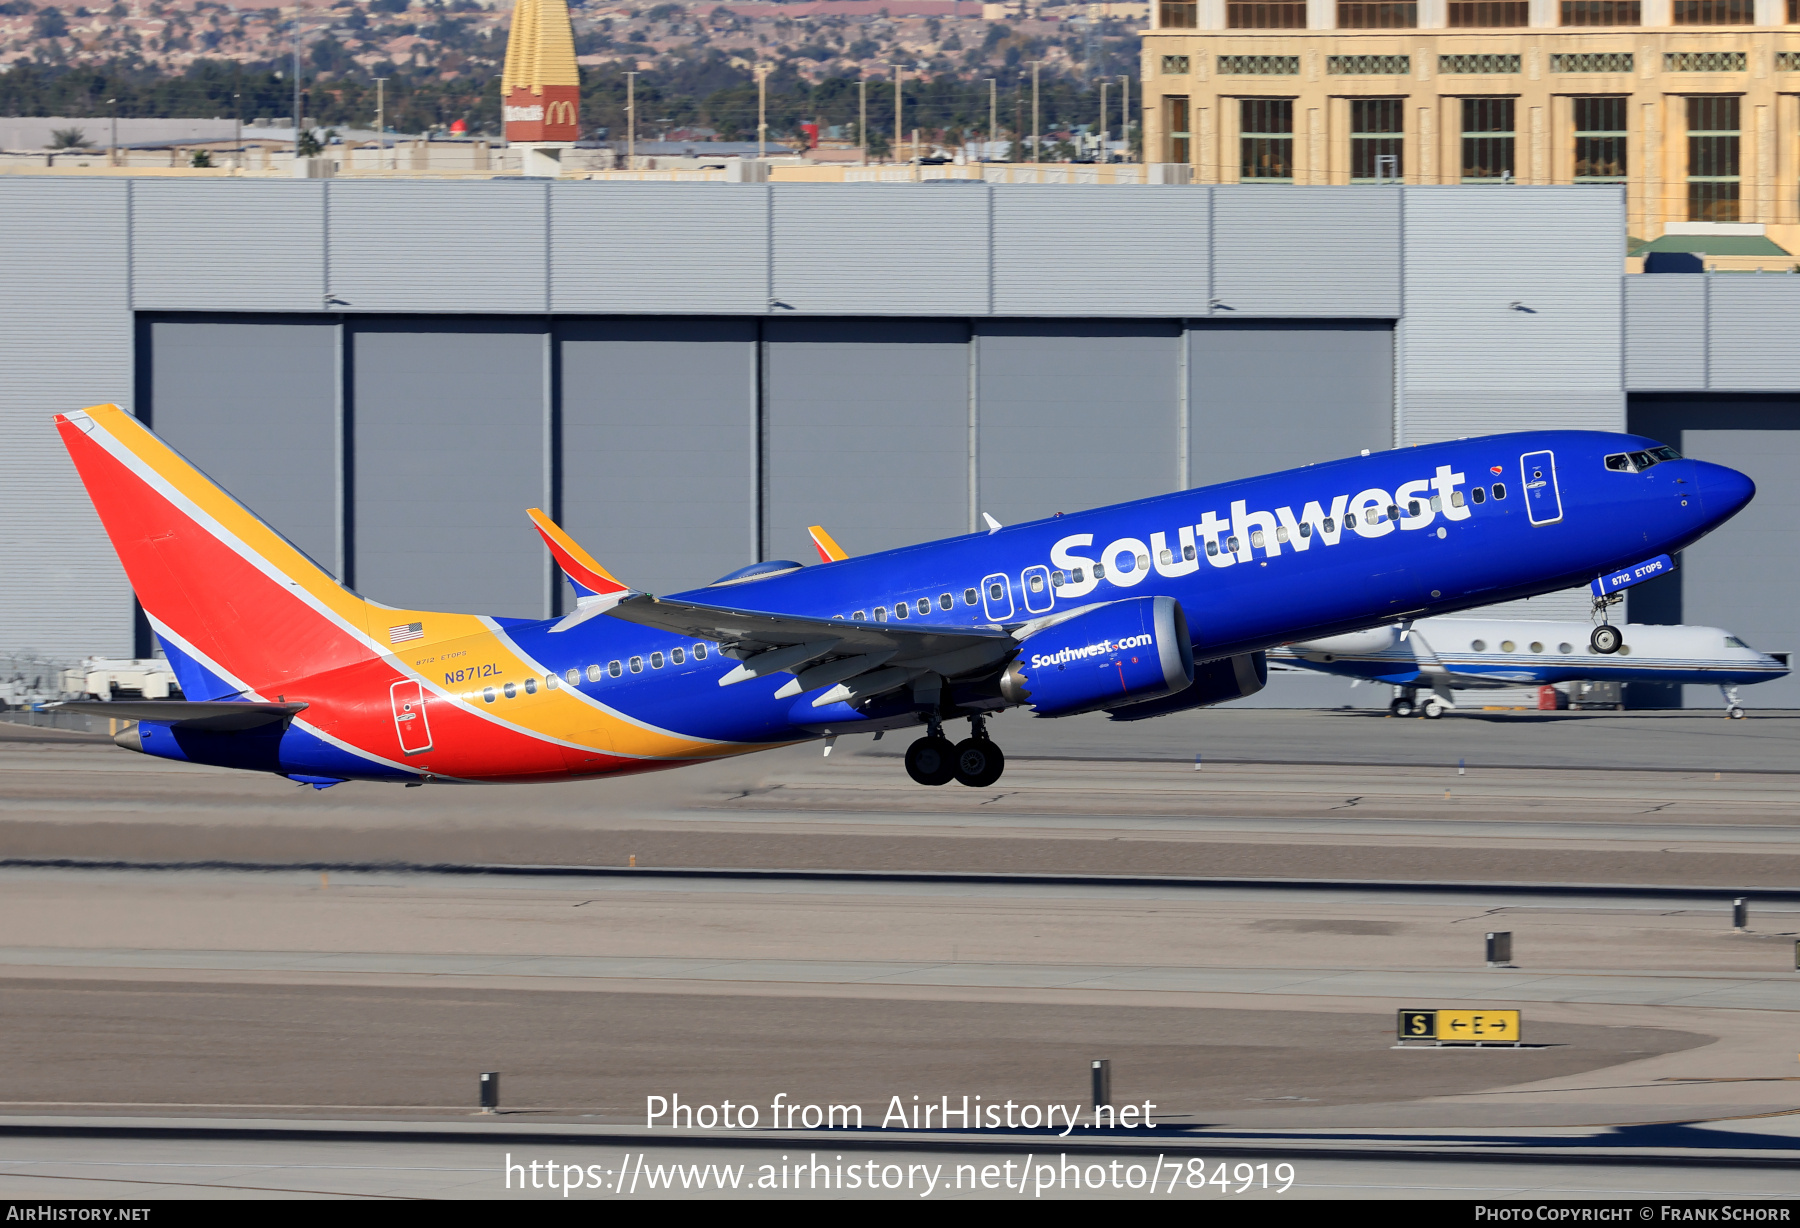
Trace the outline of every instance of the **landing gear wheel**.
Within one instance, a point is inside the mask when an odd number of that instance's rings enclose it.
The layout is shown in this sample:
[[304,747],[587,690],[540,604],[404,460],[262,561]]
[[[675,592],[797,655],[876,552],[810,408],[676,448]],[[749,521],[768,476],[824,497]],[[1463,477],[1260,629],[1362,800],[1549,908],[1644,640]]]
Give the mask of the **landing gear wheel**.
[[1390,712],[1393,716],[1403,718],[1413,716],[1416,709],[1414,701],[1408,698],[1396,698],[1390,702]]
[[916,783],[929,786],[940,786],[949,782],[956,774],[957,755],[956,749],[949,740],[940,736],[926,736],[915,741],[908,749],[905,760],[907,772]]
[[954,747],[954,774],[959,783],[970,787],[981,788],[993,785],[1003,774],[1005,763],[1004,754],[998,745],[984,738],[970,737]]
[[1608,624],[1603,624],[1595,628],[1590,639],[1590,648],[1598,654],[1609,655],[1617,653],[1623,645],[1622,634],[1619,629]]
[[1428,719],[1440,719],[1448,708],[1439,698],[1433,697],[1424,701],[1422,705],[1423,715]]
[[1745,719],[1746,715],[1745,711],[1739,707],[1731,707],[1728,712],[1729,719]]

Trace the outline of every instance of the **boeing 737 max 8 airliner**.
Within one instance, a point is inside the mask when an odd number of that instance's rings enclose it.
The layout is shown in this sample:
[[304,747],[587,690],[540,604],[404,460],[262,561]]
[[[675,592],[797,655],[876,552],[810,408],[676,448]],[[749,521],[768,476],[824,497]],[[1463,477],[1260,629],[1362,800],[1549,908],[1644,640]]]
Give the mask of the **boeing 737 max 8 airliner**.
[[[1686,546],[1738,512],[1755,492],[1745,475],[1633,436],[1577,431],[1528,432],[1404,448],[857,557],[811,565],[759,563],[704,588],[661,598],[627,589],[538,511],[531,515],[579,596],[574,614],[541,621],[385,607],[349,591],[120,408],[104,405],[55,417],[58,428],[139,600],[182,685],[184,700],[82,705],[140,721],[117,740],[148,755],[269,772],[323,788],[344,781],[545,781],[665,768],[840,734],[924,727],[906,762],[920,784],[993,784],[1005,760],[985,729],[988,716],[1019,706],[1046,718],[1101,710],[1128,721],[1221,702],[1261,688],[1267,647],[1568,588]],[[954,746],[943,730],[955,718],[969,721],[969,736]],[[1657,464],[1619,468],[1619,454],[1654,456]]]

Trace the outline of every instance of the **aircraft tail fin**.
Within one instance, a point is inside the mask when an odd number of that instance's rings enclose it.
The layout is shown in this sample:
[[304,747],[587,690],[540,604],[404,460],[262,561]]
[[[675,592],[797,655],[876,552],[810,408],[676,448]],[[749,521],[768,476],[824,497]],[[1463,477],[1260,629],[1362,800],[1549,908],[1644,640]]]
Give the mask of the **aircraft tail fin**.
[[276,697],[291,680],[376,657],[383,650],[368,634],[372,622],[399,620],[402,638],[424,638],[422,616],[382,610],[347,589],[132,416],[111,404],[55,415],[54,422],[137,597],[165,649],[188,701],[253,694]]
[[629,590],[596,561],[589,553],[544,513],[533,507],[527,514],[577,594],[578,599],[623,594]]

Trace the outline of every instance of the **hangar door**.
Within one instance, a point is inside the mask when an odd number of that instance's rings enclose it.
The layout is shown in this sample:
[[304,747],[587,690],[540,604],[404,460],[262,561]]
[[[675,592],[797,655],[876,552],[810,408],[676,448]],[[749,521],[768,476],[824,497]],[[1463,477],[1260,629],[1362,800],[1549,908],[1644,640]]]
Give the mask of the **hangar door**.
[[[1635,589],[1627,606],[1633,621],[1717,626],[1766,651],[1800,649],[1800,576],[1790,564],[1800,556],[1800,397],[1633,395],[1629,410],[1630,430],[1678,447],[1685,455],[1730,466],[1749,475],[1758,486],[1754,500],[1732,520],[1683,553],[1677,575]],[[1746,708],[1800,708],[1800,680],[1790,677],[1741,689],[1740,698]],[[1682,707],[1714,708],[1722,705],[1716,688],[1687,686]]]

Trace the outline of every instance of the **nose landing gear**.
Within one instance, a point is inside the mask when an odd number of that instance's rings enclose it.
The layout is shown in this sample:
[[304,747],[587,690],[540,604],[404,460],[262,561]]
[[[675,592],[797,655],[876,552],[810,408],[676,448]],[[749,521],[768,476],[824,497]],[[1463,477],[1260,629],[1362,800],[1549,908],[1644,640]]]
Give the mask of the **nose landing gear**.
[[965,786],[980,788],[993,785],[1004,772],[1005,758],[1002,749],[988,737],[983,717],[971,716],[971,737],[954,745],[943,736],[941,722],[935,715],[928,722],[928,734],[914,742],[907,751],[906,765],[909,776],[917,783],[930,786],[943,785],[953,778]]
[[1720,685],[1721,693],[1727,705],[1727,715],[1729,719],[1744,719],[1746,714],[1739,704],[1738,689],[1736,685]]
[[1620,652],[1624,645],[1622,631],[1605,621],[1609,607],[1623,600],[1622,594],[1617,593],[1594,599],[1593,612],[1602,620],[1595,627],[1590,638],[1590,650],[1599,655],[1612,655]]

